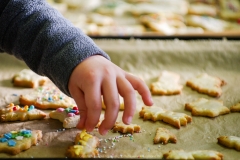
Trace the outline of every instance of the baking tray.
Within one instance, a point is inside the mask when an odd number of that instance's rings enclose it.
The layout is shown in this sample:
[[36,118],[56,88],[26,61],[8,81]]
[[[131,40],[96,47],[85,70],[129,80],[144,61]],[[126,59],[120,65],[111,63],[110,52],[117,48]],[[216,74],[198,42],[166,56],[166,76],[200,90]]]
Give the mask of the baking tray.
[[[160,73],[164,70],[175,72],[181,76],[180,83],[184,86],[181,94],[172,96],[153,96],[154,105],[166,109],[191,115],[189,111],[184,110],[184,104],[200,98],[217,99],[199,93],[188,88],[185,84],[188,79],[200,73],[206,73],[221,78],[228,83],[222,87],[223,93],[219,100],[223,100],[225,106],[229,107],[239,102],[240,86],[239,88],[240,72],[239,66],[240,58],[240,41],[216,40],[199,40],[185,41],[176,39],[174,40],[145,40],[135,39],[125,40],[99,39],[95,41],[98,46],[108,53],[114,63],[129,72],[143,79],[147,85],[156,80]],[[160,121],[154,122],[148,121],[144,121],[140,118],[138,113],[141,109],[143,105],[140,95],[137,95],[137,107],[132,123],[141,125],[141,133],[134,133],[132,137],[128,136],[120,138],[113,147],[110,139],[118,136],[121,134],[109,132],[106,136],[100,136],[96,130],[90,133],[102,139],[99,148],[102,149],[107,148],[95,158],[104,159],[108,158],[113,159],[161,159],[163,154],[173,149],[182,149],[187,151],[198,150],[214,150],[220,152],[224,155],[224,159],[239,159],[240,152],[233,149],[229,149],[222,146],[217,143],[217,136],[226,135],[240,136],[240,127],[237,126],[240,119],[240,113],[232,113],[214,118],[200,117],[194,117],[192,122],[178,129]],[[75,129],[70,129],[62,130],[62,125],[58,120],[46,119],[45,120],[22,122],[0,123],[0,134],[8,131],[25,128],[34,129],[41,129],[43,132],[43,139],[39,144],[26,151],[14,156],[10,156],[0,152],[0,157],[5,158],[66,158],[65,153],[68,146],[72,145],[75,137],[79,130]],[[4,107],[8,103],[16,101],[19,94],[30,93],[32,89],[16,88],[11,85],[11,78],[14,74],[22,69],[27,67],[24,63],[9,55],[4,54],[0,54],[0,107]],[[157,127],[163,127],[168,129],[175,134],[178,140],[176,144],[169,143],[165,145],[161,144],[153,144],[153,140]],[[122,112],[119,112],[118,122],[121,120]]]

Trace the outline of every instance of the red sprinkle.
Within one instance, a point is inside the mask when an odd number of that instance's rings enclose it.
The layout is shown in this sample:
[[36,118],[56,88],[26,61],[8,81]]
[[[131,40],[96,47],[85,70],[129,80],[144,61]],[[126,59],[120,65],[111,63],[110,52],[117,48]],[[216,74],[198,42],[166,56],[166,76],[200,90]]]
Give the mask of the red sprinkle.
[[17,107],[15,105],[13,108],[13,111],[16,111],[17,109]]
[[74,113],[77,115],[79,115],[79,111],[78,110]]
[[238,24],[240,24],[240,17],[237,21]]
[[74,106],[73,109],[74,110],[78,110],[78,107]]

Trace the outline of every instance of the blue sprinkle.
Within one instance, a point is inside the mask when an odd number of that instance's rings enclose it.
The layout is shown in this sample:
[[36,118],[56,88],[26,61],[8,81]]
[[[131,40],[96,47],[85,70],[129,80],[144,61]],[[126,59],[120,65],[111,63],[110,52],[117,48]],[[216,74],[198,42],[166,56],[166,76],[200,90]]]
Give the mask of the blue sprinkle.
[[76,113],[78,111],[76,110],[70,110],[70,113]]
[[48,100],[50,102],[52,102],[53,101],[51,97],[49,97]]
[[20,132],[23,134],[30,134],[31,132],[31,130],[24,130]]
[[11,94],[14,96],[19,96],[16,94]]
[[4,134],[4,137],[7,139],[11,139],[12,138],[12,134],[11,133],[8,133]]
[[34,105],[30,105],[28,111],[35,109]]
[[13,140],[9,140],[8,142],[8,146],[15,146],[16,144],[17,143]]
[[3,137],[4,138],[0,138],[0,142],[3,143],[9,140],[7,139]]
[[34,109],[35,108],[34,105],[30,105],[30,108]]

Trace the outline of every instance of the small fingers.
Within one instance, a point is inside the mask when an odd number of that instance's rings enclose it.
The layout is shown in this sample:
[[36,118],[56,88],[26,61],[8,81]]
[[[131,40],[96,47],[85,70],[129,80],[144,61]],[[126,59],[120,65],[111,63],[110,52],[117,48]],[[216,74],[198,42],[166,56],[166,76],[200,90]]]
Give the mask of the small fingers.
[[131,84],[134,89],[138,91],[138,92],[141,96],[144,103],[144,104],[149,106],[153,105],[153,102],[150,91],[147,85],[139,78],[129,73],[126,73],[126,78]]
[[118,116],[119,108],[120,107],[118,90],[116,84],[116,80],[109,80],[109,79],[105,81],[104,82],[102,85],[102,90],[104,103],[106,107],[105,112],[104,119],[101,124],[99,128],[99,130],[100,134],[105,135],[109,129],[110,130],[113,127],[115,123]]
[[85,129],[90,132],[91,131],[95,128],[99,121],[100,116],[102,109],[102,103],[101,94],[100,85],[97,83],[90,85],[86,87],[84,94],[85,94],[85,101],[87,109],[87,115],[85,123]]
[[136,108],[136,100],[135,91],[131,84],[129,82],[125,77],[121,78],[118,78],[117,81],[118,90],[121,96],[123,97],[124,101],[124,110],[122,119],[125,124],[130,124]]
[[78,124],[77,123],[77,128],[80,129],[85,129],[85,123],[87,116],[87,110],[84,98],[84,94],[83,93],[78,87],[74,87],[74,88],[69,90],[72,97],[75,101],[78,107],[80,116],[80,120]]

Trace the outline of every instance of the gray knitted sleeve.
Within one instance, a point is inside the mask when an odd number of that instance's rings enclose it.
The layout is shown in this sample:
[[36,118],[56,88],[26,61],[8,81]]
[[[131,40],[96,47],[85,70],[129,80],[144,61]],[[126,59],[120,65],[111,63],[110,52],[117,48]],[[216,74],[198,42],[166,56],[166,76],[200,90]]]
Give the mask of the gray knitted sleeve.
[[96,46],[94,42],[79,29],[75,27],[58,12],[46,3],[45,0],[0,0],[0,4],[7,4],[4,8],[0,6],[0,49],[10,54],[12,54],[18,58],[24,60],[27,65],[34,71],[39,74],[49,77],[63,92],[70,96],[68,89],[68,82],[72,71],[82,61],[90,56],[98,54],[110,59],[106,53]]

